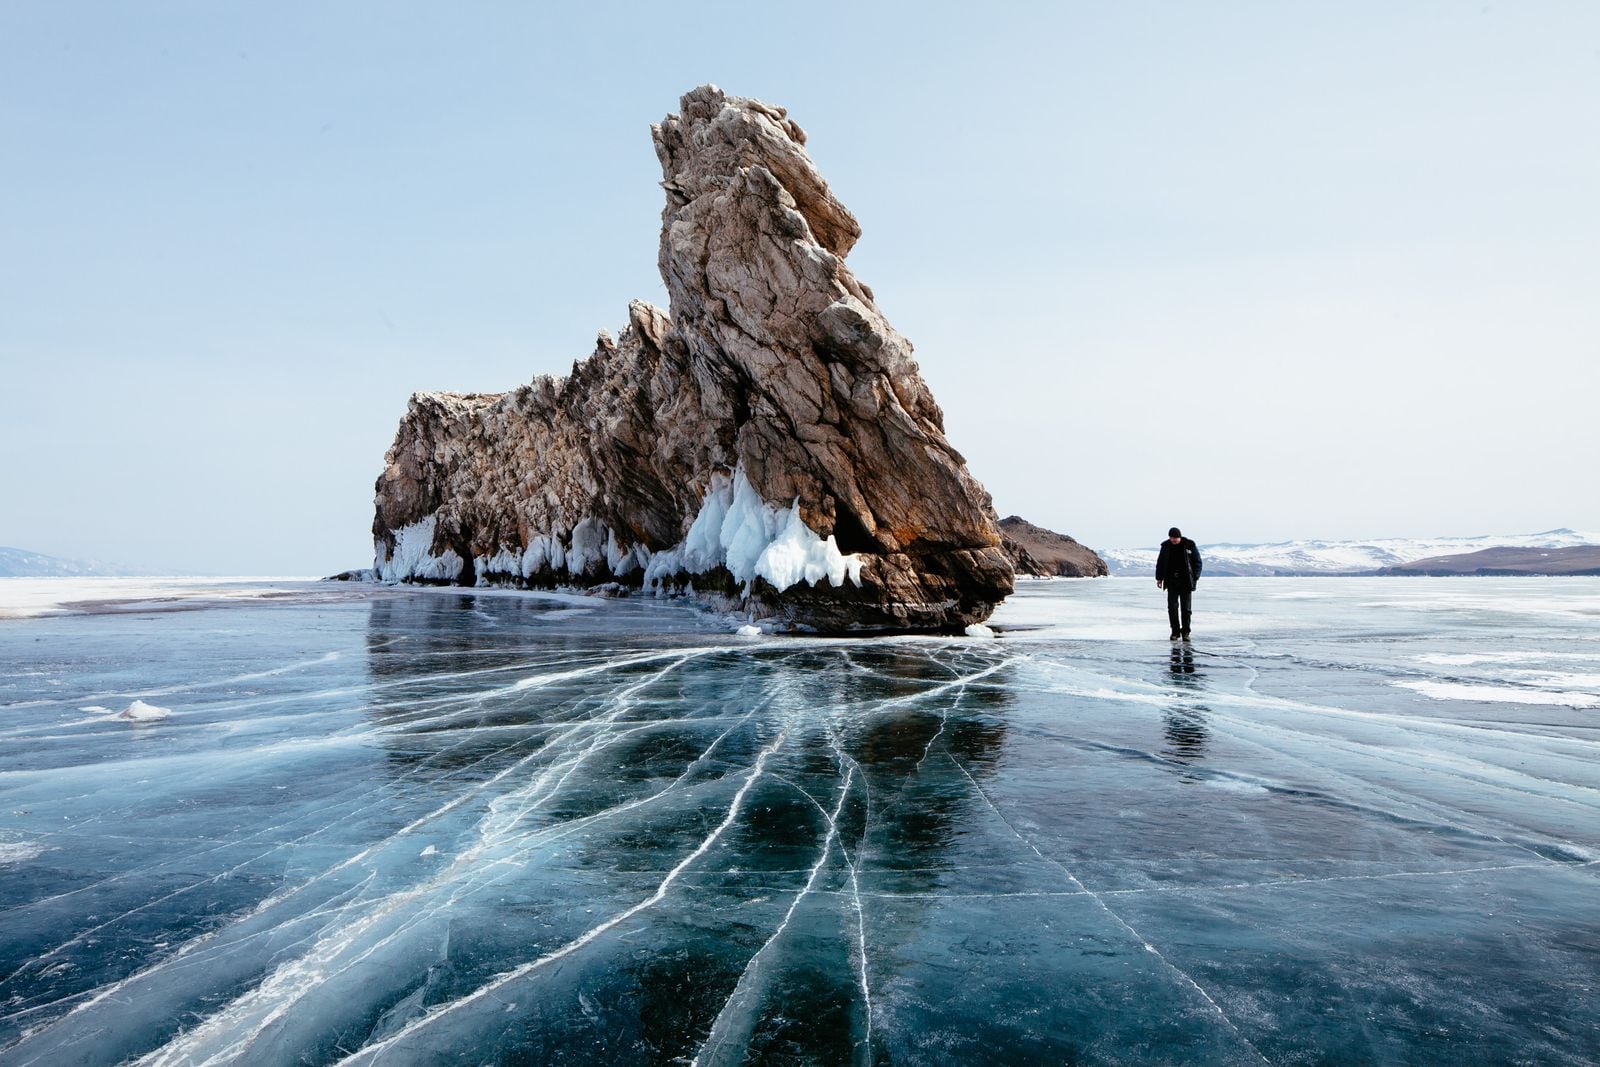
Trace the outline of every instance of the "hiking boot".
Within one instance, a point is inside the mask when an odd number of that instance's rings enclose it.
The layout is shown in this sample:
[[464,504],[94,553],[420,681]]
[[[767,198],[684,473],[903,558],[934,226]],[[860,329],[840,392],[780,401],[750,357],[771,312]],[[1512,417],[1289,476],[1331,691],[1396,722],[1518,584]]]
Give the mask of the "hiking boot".
[[1174,641],[1180,640],[1180,635],[1179,631],[1173,631],[1170,635],[1169,640]]
[[1181,632],[1181,636],[1182,640],[1186,641],[1190,640],[1190,631],[1186,629]]

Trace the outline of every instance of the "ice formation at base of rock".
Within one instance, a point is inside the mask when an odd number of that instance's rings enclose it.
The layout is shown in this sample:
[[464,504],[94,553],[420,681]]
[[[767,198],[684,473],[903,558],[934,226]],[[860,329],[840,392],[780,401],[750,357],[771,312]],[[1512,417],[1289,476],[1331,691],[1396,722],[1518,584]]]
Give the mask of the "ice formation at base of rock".
[[[570,580],[595,575],[602,559],[610,576],[624,579],[642,568],[643,588],[657,593],[683,585],[687,577],[723,569],[739,584],[741,597],[748,597],[757,577],[781,593],[800,583],[861,586],[862,556],[841,553],[832,534],[823,539],[804,522],[797,502],[783,511],[760,499],[740,468],[730,475],[714,474],[710,490],[682,543],[654,554],[642,544],[620,549],[615,532],[591,517],[581,520],[568,536],[555,531],[535,536],[526,550],[503,546],[492,555],[475,556],[473,571],[477,585],[510,584],[546,573],[564,572]],[[430,551],[436,523],[432,516],[394,532],[394,548],[386,559],[381,539],[377,544],[377,574],[383,582],[428,581],[454,583],[463,570],[463,560],[448,548],[436,556]]]
[[986,618],[1014,585],[989,497],[944,436],[942,413],[921,378],[908,341],[890,326],[843,260],[861,231],[805,154],[805,133],[781,109],[704,86],[683,96],[680,111],[652,129],[666,190],[659,259],[672,313],[635,301],[619,337],[600,334],[593,354],[563,379],[544,377],[504,394],[418,393],[413,397],[377,485],[375,571],[382,580],[460,584],[571,585],[691,592],[794,627],[821,630],[963,628]]
[[832,535],[822,538],[805,524],[797,502],[785,513],[760,499],[740,468],[729,477],[716,474],[701,509],[682,543],[652,556],[644,569],[644,586],[656,590],[686,574],[703,574],[722,566],[741,587],[741,595],[748,596],[753,582],[760,577],[780,593],[803,581],[814,587],[825,580],[836,589],[848,581],[859,587],[863,561],[859,554],[843,555]]

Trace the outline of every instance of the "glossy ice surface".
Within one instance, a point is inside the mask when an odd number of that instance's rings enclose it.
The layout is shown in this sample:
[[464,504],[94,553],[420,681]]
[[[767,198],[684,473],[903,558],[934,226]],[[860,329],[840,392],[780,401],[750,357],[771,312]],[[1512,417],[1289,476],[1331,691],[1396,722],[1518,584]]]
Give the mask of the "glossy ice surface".
[[[1200,584],[1192,646],[1167,642],[1163,596],[1142,579],[1026,583],[993,620],[1002,637],[835,640],[737,636],[729,620],[654,601],[287,585],[280,596],[123,605],[115,612],[0,621],[0,1062],[11,1063],[949,1063],[1593,1063],[1600,1049],[1600,579],[1213,579]],[[115,713],[137,699],[171,715],[132,721]]]

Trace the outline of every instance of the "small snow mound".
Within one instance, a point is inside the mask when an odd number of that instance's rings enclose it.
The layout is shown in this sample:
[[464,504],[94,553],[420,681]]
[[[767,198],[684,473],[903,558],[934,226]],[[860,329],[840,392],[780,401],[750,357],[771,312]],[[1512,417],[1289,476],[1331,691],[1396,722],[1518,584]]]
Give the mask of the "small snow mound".
[[987,625],[980,623],[974,623],[966,627],[965,632],[967,636],[977,638],[992,639],[996,637],[995,631]]
[[436,855],[438,851],[434,844],[428,844],[419,854],[420,857],[426,857]]
[[747,624],[739,627],[736,632],[739,636],[748,637],[758,637],[762,636],[762,631],[758,626]]
[[144,722],[155,721],[167,718],[172,714],[170,709],[146,703],[142,700],[134,699],[124,711],[117,713],[116,718],[134,722]]
[[97,714],[112,714],[114,709],[100,705],[82,706],[79,710],[86,713]]

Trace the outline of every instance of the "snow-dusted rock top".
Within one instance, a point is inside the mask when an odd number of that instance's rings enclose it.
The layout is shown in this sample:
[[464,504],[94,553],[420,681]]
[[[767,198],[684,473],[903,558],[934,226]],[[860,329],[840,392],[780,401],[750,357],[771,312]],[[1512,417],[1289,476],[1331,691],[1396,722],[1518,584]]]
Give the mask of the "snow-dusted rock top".
[[704,86],[683,96],[680,111],[652,129],[666,193],[659,258],[672,313],[636,301],[617,340],[601,333],[593,354],[564,379],[544,378],[505,394],[418,393],[413,397],[376,488],[376,570],[385,580],[530,585],[611,583],[724,597],[786,624],[823,630],[961,628],[985,619],[1013,585],[990,500],[943,434],[942,413],[921,378],[909,342],[892,328],[842,260],[861,231],[805,154],[805,134],[781,109]]
[[[1533,534],[1445,537],[1429,539],[1401,538],[1354,541],[1305,540],[1263,544],[1200,543],[1206,574],[1216,576],[1369,574],[1379,569],[1433,557],[1473,552],[1492,547],[1562,548],[1600,543],[1600,535],[1563,528]],[[1159,543],[1146,548],[1100,550],[1113,575],[1153,575]]]

